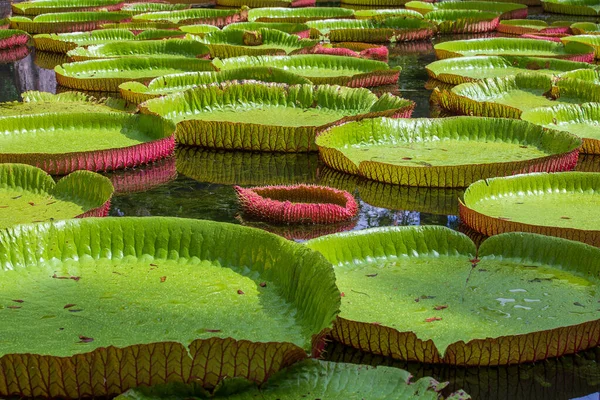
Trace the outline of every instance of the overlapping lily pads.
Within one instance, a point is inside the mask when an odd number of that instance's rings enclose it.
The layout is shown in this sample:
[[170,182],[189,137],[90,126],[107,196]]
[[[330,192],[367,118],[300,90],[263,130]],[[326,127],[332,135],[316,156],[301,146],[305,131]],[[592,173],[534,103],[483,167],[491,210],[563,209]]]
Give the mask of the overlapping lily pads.
[[161,39],[176,36],[183,36],[183,33],[171,30],[153,29],[143,31],[137,34],[128,29],[107,29],[85,32],[79,32],[55,34],[38,34],[33,37],[36,49],[40,51],[50,52],[65,53],[78,47],[84,47],[88,46],[114,42]]
[[583,104],[562,104],[557,106],[540,108],[530,110],[523,113],[521,119],[549,128],[569,132],[583,139],[583,144],[581,152],[589,154],[595,154],[600,155],[600,103],[585,103]]
[[256,66],[280,68],[305,78],[316,84],[333,84],[354,87],[367,87],[396,84],[401,71],[400,67],[390,68],[388,64],[383,62],[341,56],[321,55],[313,55],[277,56],[247,57],[240,57],[214,61],[215,65],[222,70],[245,68],[252,66]]
[[228,25],[222,29],[227,30],[239,30],[254,31],[262,29],[274,29],[290,34],[298,35],[301,38],[309,38],[310,32],[310,28],[306,24],[296,23],[289,23],[281,22],[277,23],[273,22],[241,22]]
[[600,16],[600,4],[594,0],[542,0],[544,11],[553,13],[573,15],[594,16]]
[[593,61],[594,55],[594,50],[591,46],[581,43],[568,43],[564,45],[557,43],[532,39],[518,38],[486,38],[482,39],[459,40],[441,43],[434,45],[435,52],[438,59],[442,59],[456,57],[489,55],[508,56],[525,56],[551,58],[560,58],[574,61],[589,62]]
[[[2,346],[0,364],[9,378],[0,380],[0,393],[5,396],[15,395],[69,398],[111,396],[136,386],[158,385],[171,382],[190,383],[211,391],[226,378],[242,378],[261,384],[279,370],[307,357],[307,351],[316,350],[323,331],[329,328],[339,309],[340,298],[331,265],[318,254],[302,246],[254,229],[209,221],[169,218],[107,218],[99,220],[73,220],[60,224],[29,225],[0,233],[0,279],[10,283],[5,292],[6,298],[22,300],[17,309],[5,308],[1,316],[10,345]],[[71,374],[78,379],[62,379]],[[165,323],[171,328],[165,334]]]
[[481,33],[488,32],[496,30],[499,22],[500,14],[492,12],[486,12],[474,10],[462,10],[442,9],[428,12],[423,18],[436,24],[439,32],[443,34]]
[[0,51],[16,47],[24,46],[28,43],[31,38],[28,33],[21,30],[9,29],[4,30],[0,30]]
[[500,22],[497,28],[499,32],[516,35],[530,34],[533,33],[556,34],[564,34],[569,32],[569,27],[570,23],[566,24],[560,21],[550,24],[550,25],[542,20],[520,19],[514,19],[512,20],[506,20]]
[[18,224],[34,222],[42,222],[79,217],[106,216],[110,205],[110,200],[113,193],[113,187],[110,180],[98,174],[87,171],[77,171],[61,179],[56,183],[51,176],[38,168],[23,164],[0,164],[0,229]]
[[95,59],[138,57],[159,57],[182,58],[207,58],[209,54],[209,49],[206,45],[193,40],[169,39],[171,40],[133,41],[113,42],[109,43],[85,47],[78,47],[66,53],[74,61],[83,61]]
[[51,33],[60,33],[86,31],[97,29],[102,24],[113,22],[124,22],[131,19],[130,14],[125,12],[115,12],[100,11],[96,12],[74,12],[66,13],[44,14],[39,15],[33,18],[22,16],[14,16],[10,18],[10,22],[11,28],[23,30],[32,34]]
[[63,87],[91,91],[98,91],[117,92],[120,84],[130,81],[146,82],[159,76],[183,72],[200,71],[211,71],[215,69],[210,60],[161,57],[148,58],[138,57],[131,57],[127,58],[103,59],[86,61],[64,64],[55,68],[57,83]]
[[436,33],[436,26],[429,22],[415,18],[387,18],[382,20],[378,19],[363,20],[349,19],[332,19],[306,22],[311,29],[311,37],[317,38],[324,37],[334,42],[352,42],[383,43],[422,40],[431,38]]
[[265,82],[274,82],[290,84],[311,84],[309,80],[293,73],[282,69],[264,66],[256,66],[212,72],[197,72],[168,75],[153,79],[146,85],[139,82],[127,82],[120,85],[119,88],[121,94],[124,99],[135,104],[138,104],[151,99],[186,90],[202,85],[231,81],[246,80],[253,80]]
[[192,37],[208,46],[212,57],[226,58],[247,55],[285,55],[300,52],[317,45],[318,41],[306,39],[302,39],[295,35],[288,34],[282,31],[262,28],[255,31],[235,30],[226,30],[209,33],[201,37]]
[[29,91],[22,94],[23,102],[10,102],[0,103],[0,116],[40,114],[47,113],[61,113],[84,112],[93,113],[104,112],[134,111],[127,107],[124,101],[110,98],[108,99],[98,99],[79,92],[66,92],[55,95],[47,92]]
[[528,9],[526,5],[523,4],[507,2],[477,1],[451,1],[432,3],[434,2],[414,1],[410,1],[404,6],[408,9],[417,11],[424,14],[437,10],[475,10],[489,12],[501,13],[501,19],[526,18],[528,13]]
[[550,58],[526,57],[500,56],[471,56],[438,60],[426,66],[429,77],[442,82],[454,85],[487,78],[500,78],[528,71],[533,71],[550,75],[558,75],[568,71],[585,71],[589,69],[592,74],[596,67],[591,64]]
[[530,232],[580,241],[600,248],[600,222],[596,211],[600,203],[600,173],[578,172],[567,172],[558,174],[533,174],[479,181],[471,185],[464,194],[464,201],[460,203],[461,220],[473,229],[489,236],[505,232]]
[[26,1],[10,4],[14,15],[18,15],[22,14],[27,15],[36,15],[48,13],[77,12],[94,11],[99,10],[112,11],[119,10],[123,5],[123,0],[37,0],[33,1]]
[[259,22],[277,22],[300,23],[316,20],[342,18],[353,18],[354,11],[337,7],[307,7],[305,8],[265,8],[253,9],[248,12],[248,20]]
[[354,122],[331,128],[319,135],[316,140],[321,157],[327,165],[335,169],[386,183],[413,186],[444,187],[465,187],[477,180],[489,177],[504,176],[529,172],[570,170],[576,165],[581,139],[569,133],[551,130],[519,120],[494,118],[454,117],[439,119],[396,119],[380,118]]
[[[343,293],[341,311],[332,332],[334,339],[361,350],[405,360],[456,365],[501,365],[530,362],[577,352],[597,345],[600,339],[594,333],[598,328],[596,285],[600,268],[600,250],[580,243],[525,233],[510,233],[489,238],[477,249],[468,237],[444,227],[424,226],[378,228],[328,236],[308,242],[307,246],[322,253],[335,267],[337,285]],[[445,289],[440,290],[440,276]]]
[[414,106],[414,102],[390,95],[384,95],[379,98],[366,89],[354,89],[336,86],[288,85],[244,82],[242,84],[228,83],[200,87],[183,92],[147,101],[140,105],[142,112],[158,114],[177,123],[176,139],[180,144],[200,146],[208,148],[262,151],[303,152],[316,150],[315,137],[317,133],[330,126],[354,120],[379,116],[409,117]]
[[0,125],[2,129],[0,152],[0,162],[15,162],[33,165],[51,174],[65,174],[80,169],[85,169],[93,171],[110,170],[131,167],[156,160],[172,154],[174,146],[173,133],[175,129],[173,124],[155,116],[97,112],[73,112],[71,113],[53,113],[7,116],[0,117]]
[[595,50],[595,58],[600,60],[600,35],[577,35],[565,37],[560,40],[564,43],[576,42],[586,44],[592,46]]
[[133,21],[144,22],[144,21],[157,22],[169,22],[181,25],[200,24],[208,24],[220,27],[233,23],[247,21],[248,17],[248,9],[244,8],[236,10],[215,9],[203,8],[197,8],[188,10],[155,12],[142,14],[133,16]]

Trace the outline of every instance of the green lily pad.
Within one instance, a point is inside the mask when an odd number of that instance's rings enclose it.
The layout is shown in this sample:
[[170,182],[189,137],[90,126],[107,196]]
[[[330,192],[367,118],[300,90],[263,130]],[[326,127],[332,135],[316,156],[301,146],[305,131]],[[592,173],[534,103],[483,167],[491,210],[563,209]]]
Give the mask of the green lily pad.
[[221,29],[213,25],[205,24],[195,24],[191,25],[184,25],[179,27],[179,30],[184,31],[182,32],[193,34],[197,36],[202,36],[208,33],[221,31],[219,30]]
[[171,11],[154,12],[136,15],[132,17],[133,21],[142,22],[146,21],[153,22],[169,22],[181,25],[202,24],[208,24],[222,27],[231,23],[247,21],[248,9],[243,7],[242,9],[232,10],[221,9],[199,8],[187,10]]
[[115,12],[99,11],[97,12],[69,12],[63,13],[43,14],[36,16],[32,19],[24,16],[14,16],[9,18],[10,22],[11,28],[23,30],[32,34],[51,33],[60,33],[96,30],[101,24],[113,22],[123,22],[131,19],[131,14],[124,12]]
[[519,118],[523,112],[538,107],[549,107],[565,103],[577,104],[587,101],[600,101],[600,91],[596,85],[583,83],[579,85],[569,84],[567,80],[563,80],[562,88],[552,86],[552,76],[536,73],[523,73],[512,76],[507,76],[503,78],[490,78],[475,82],[461,84],[449,90],[441,91],[434,89],[441,106],[447,110],[463,115],[470,115],[496,117]]
[[0,116],[12,116],[51,113],[62,113],[85,112],[91,113],[102,112],[134,111],[135,109],[127,106],[124,101],[112,98],[106,99],[98,99],[92,96],[86,95],[80,92],[66,92],[55,95],[47,92],[29,91],[22,94],[23,102],[10,102],[0,103]]
[[500,13],[492,12],[487,12],[475,10],[439,9],[427,13],[424,17],[425,20],[435,23],[440,33],[445,34],[480,33],[494,31],[498,25],[500,17]]
[[317,45],[319,41],[302,39],[295,35],[291,35],[278,30],[264,29],[259,29],[255,31],[233,30],[230,29],[217,32],[212,32],[200,37],[189,36],[208,46],[212,57],[224,58],[241,56],[246,55],[285,55],[305,51]]
[[56,75],[58,84],[68,88],[91,91],[98,91],[117,92],[120,84],[130,81],[145,82],[160,76],[183,72],[202,71],[211,71],[215,69],[210,60],[162,57],[145,58],[141,57],[129,57],[127,58],[105,59],[93,60],[64,64],[55,68]]
[[469,186],[464,195],[464,201],[460,205],[461,220],[471,228],[488,236],[505,232],[528,232],[560,237],[580,241],[600,248],[600,219],[596,211],[600,205],[600,173],[580,172],[566,172],[558,174],[533,174],[479,181]]
[[315,84],[334,84],[353,87],[367,87],[396,84],[401,71],[400,67],[390,68],[388,64],[384,62],[342,56],[322,55],[312,54],[314,55],[274,56],[244,57],[229,58],[222,60],[214,60],[214,65],[221,70],[227,70],[259,66],[279,68],[298,75],[309,80]]
[[248,13],[248,20],[254,22],[276,22],[305,23],[310,21],[326,19],[343,18],[352,18],[354,14],[353,10],[336,7],[308,7],[306,8],[263,8],[251,9]]
[[455,57],[492,55],[503,56],[525,56],[551,58],[560,58],[574,61],[589,62],[593,60],[594,52],[591,46],[581,43],[569,43],[565,45],[553,42],[541,40],[520,38],[487,38],[483,39],[477,39],[450,41],[434,45],[435,52],[438,59],[442,59]]
[[560,79],[576,79],[585,81],[594,84],[600,85],[600,70],[596,69],[579,69],[570,71],[560,74]]
[[25,15],[36,15],[48,13],[81,12],[100,10],[109,11],[119,10],[123,4],[122,0],[37,0],[33,1],[26,1],[10,4],[14,15],[24,14]]
[[422,15],[418,12],[410,9],[390,8],[392,9],[375,9],[359,10],[355,11],[354,15],[356,19],[388,18],[389,17],[403,17],[423,19]]
[[180,3],[166,3],[150,2],[148,3],[139,3],[125,4],[121,10],[126,11],[132,14],[139,14],[153,12],[169,11],[173,11],[189,9],[191,6],[190,4]]
[[40,169],[29,165],[4,163],[0,165],[0,230],[13,225],[34,222],[41,222],[91,216],[106,216],[110,205],[110,200],[114,190],[110,180],[98,174],[87,171],[76,171],[56,183],[51,176]]
[[100,25],[100,28],[105,29],[124,29],[133,31],[160,30],[174,30],[176,31],[179,27],[179,25],[174,23],[168,22],[158,22],[138,21],[136,22],[108,23]]
[[380,118],[349,123],[329,129],[318,136],[316,141],[321,157],[328,166],[341,171],[358,175],[380,182],[412,186],[445,187],[465,187],[476,180],[489,177],[510,175],[528,172],[569,170],[575,166],[581,139],[569,133],[550,130],[523,121],[497,118],[456,117],[439,119],[396,119]]
[[600,4],[595,0],[542,0],[544,11],[553,13],[573,15],[594,16],[600,16]]
[[436,26],[429,22],[415,18],[387,18],[382,20],[376,19],[365,20],[347,19],[332,19],[306,22],[311,29],[311,36],[316,38],[325,37],[334,42],[355,42],[378,43],[409,41],[423,40],[431,38],[436,33]]
[[570,27],[572,31],[575,35],[589,34],[593,34],[597,35],[600,34],[600,24],[589,22],[576,22],[578,23],[573,23]]
[[585,71],[587,68],[592,72],[596,68],[593,64],[548,58],[530,57],[490,56],[471,56],[439,60],[427,65],[426,69],[430,77],[442,82],[454,85],[489,78],[501,78],[528,71],[534,71],[540,73],[551,75],[559,75],[566,71],[579,70]]
[[332,332],[333,339],[363,350],[404,360],[461,365],[500,365],[529,362],[572,353],[595,346],[600,339],[592,334],[599,325],[596,288],[600,266],[600,249],[572,241],[524,233],[503,234],[487,239],[477,251],[475,245],[468,237],[444,227],[424,226],[379,228],[328,236],[308,242],[307,246],[322,253],[335,267],[337,285],[343,294],[340,314]]
[[74,61],[84,61],[94,59],[140,57],[198,58],[204,58],[209,56],[209,48],[203,44],[193,40],[171,39],[167,40],[133,41],[113,42],[85,47],[78,47],[66,53]]
[[600,155],[600,103],[584,103],[582,104],[563,104],[556,106],[533,109],[523,113],[521,119],[552,129],[569,132],[583,139],[583,144],[581,152],[589,154],[596,154]]
[[290,84],[311,84],[309,80],[293,73],[281,69],[263,66],[246,67],[215,72],[197,72],[168,75],[153,79],[149,82],[147,86],[139,82],[127,82],[120,85],[119,89],[122,96],[125,100],[133,103],[138,104],[151,99],[197,87],[202,85],[232,81],[243,80],[253,80],[265,82],[274,82]]
[[[225,378],[243,378],[260,384],[279,370],[304,358],[321,343],[321,334],[329,328],[339,309],[340,295],[336,287],[332,267],[320,255],[302,246],[260,231],[229,224],[188,219],[144,217],[71,220],[60,224],[25,225],[0,232],[0,285],[3,289],[3,307],[0,311],[6,342],[0,348],[0,365],[13,380],[0,382],[0,395],[9,396],[19,391],[25,396],[76,398],[83,394],[90,397],[117,395],[132,387],[178,382],[193,383],[211,391]],[[63,373],[77,378],[65,379]]]
[[522,4],[506,2],[480,1],[449,1],[433,3],[420,1],[410,1],[404,6],[408,9],[417,11],[424,14],[437,10],[476,10],[480,11],[500,13],[502,19],[525,18],[527,15],[528,10],[527,6]]
[[236,30],[255,31],[263,29],[274,29],[289,34],[294,34],[299,36],[302,38],[308,38],[310,28],[306,24],[298,23],[289,23],[281,22],[277,23],[269,22],[241,22],[228,25],[222,29],[225,30]]
[[83,47],[108,43],[141,40],[146,40],[161,39],[176,36],[183,36],[183,33],[171,30],[155,29],[151,29],[143,31],[136,35],[131,31],[127,29],[105,29],[86,32],[79,32],[56,34],[40,34],[33,37],[36,49],[39,51],[65,53],[78,47]]
[[118,169],[137,165],[159,159],[171,154],[174,146],[173,133],[175,129],[174,124],[155,116],[100,112],[72,113],[49,113],[0,117],[0,124],[3,133],[0,137],[0,162],[17,162],[33,165],[53,174],[64,174],[79,169],[86,169],[94,171]]
[[270,7],[311,7],[315,6],[315,0],[216,0],[216,5],[219,7],[237,7],[246,6],[251,8]]
[[[412,377],[408,371],[385,366],[373,367],[361,365],[314,360],[305,360],[278,373],[271,378],[261,387],[251,386],[237,393],[229,394],[227,383],[214,396],[189,385],[167,385],[163,387],[147,388],[143,387],[132,389],[116,398],[116,400],[156,400],[209,399],[249,400],[258,398],[266,400],[315,398],[331,400],[364,399],[374,400],[391,398],[404,400],[425,399],[437,400],[441,398],[439,391],[446,384],[440,384],[432,378],[424,377],[415,382],[411,382]],[[446,399],[460,399],[453,396]]]
[[563,43],[567,43],[576,42],[586,44],[592,46],[595,50],[595,58],[600,60],[600,35],[577,35],[573,36],[568,36],[560,39]]
[[182,144],[218,149],[229,149],[263,151],[298,152],[315,151],[315,135],[327,127],[348,121],[379,116],[409,116],[414,106],[414,102],[386,94],[379,98],[368,90],[326,85],[298,85],[290,86],[279,84],[252,82],[242,82],[205,86],[147,101],[139,106],[142,112],[157,114],[177,123],[176,140]]

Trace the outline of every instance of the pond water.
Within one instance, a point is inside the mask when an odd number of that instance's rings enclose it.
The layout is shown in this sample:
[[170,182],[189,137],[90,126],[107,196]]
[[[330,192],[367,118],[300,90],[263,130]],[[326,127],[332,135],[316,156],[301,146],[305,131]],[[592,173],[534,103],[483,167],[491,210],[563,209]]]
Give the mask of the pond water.
[[[436,224],[459,230],[466,230],[459,224],[457,198],[462,194],[462,190],[424,189],[404,188],[359,180],[350,176],[340,174],[325,167],[316,154],[258,154],[239,152],[224,152],[178,147],[175,157],[145,167],[110,174],[118,192],[113,199],[110,214],[114,216],[168,216],[214,220],[239,224],[246,223],[240,216],[233,184],[250,185],[307,183],[318,183],[349,190],[359,199],[360,211],[358,220],[350,225],[333,226],[334,230],[362,229],[380,226]],[[524,366],[485,368],[456,368],[399,362],[368,354],[338,345],[330,345],[327,354],[329,360],[382,365],[393,365],[407,369],[417,377],[432,376],[441,381],[449,381],[448,392],[463,388],[476,399],[570,399],[585,396],[590,399],[600,399],[600,347],[575,355]],[[443,41],[479,37],[493,37],[497,34],[437,37],[433,43],[424,42],[390,45],[390,65],[403,67],[398,87],[377,88],[377,92],[390,91],[417,102],[413,117],[427,117],[435,115],[429,104],[430,90],[426,89],[427,74],[424,67],[435,60],[433,44]],[[28,56],[16,62],[0,64],[0,101],[18,101],[24,91],[37,90],[55,93],[62,88],[57,88],[53,66],[68,60],[55,55],[37,54],[33,48]],[[600,157],[582,157],[578,168],[589,171],[600,171]],[[298,240],[332,232],[304,230],[280,233]],[[565,16],[540,14],[541,10],[530,8],[531,17],[548,20],[566,20]],[[0,0],[0,19],[10,14],[10,1]]]

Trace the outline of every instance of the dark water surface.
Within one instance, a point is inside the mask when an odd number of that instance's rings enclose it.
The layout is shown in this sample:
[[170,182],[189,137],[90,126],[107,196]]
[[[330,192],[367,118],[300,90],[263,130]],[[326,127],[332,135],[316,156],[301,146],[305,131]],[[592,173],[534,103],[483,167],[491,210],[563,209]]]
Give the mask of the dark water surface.
[[[110,174],[117,189],[110,212],[114,216],[169,216],[205,219],[263,227],[297,240],[348,229],[362,229],[380,226],[434,224],[462,230],[457,215],[457,200],[463,190],[426,189],[406,188],[366,181],[328,169],[321,163],[316,154],[276,154],[214,151],[190,148],[178,148],[175,157],[144,167]],[[329,360],[380,365],[392,365],[407,369],[417,377],[432,376],[441,381],[450,381],[448,392],[463,388],[476,399],[570,399],[575,398],[600,399],[600,348],[574,355],[523,366],[484,368],[459,368],[399,362],[368,354],[338,345],[330,345],[327,354]],[[359,219],[351,224],[334,226],[326,231],[307,228],[292,230],[279,227],[270,227],[241,220],[233,185],[293,184],[291,183],[319,183],[351,191],[359,198],[360,212]],[[433,114],[429,104],[430,90],[424,89],[427,76],[424,66],[435,60],[432,42],[390,45],[390,65],[403,67],[398,87],[380,89],[414,100],[417,104],[413,117],[428,117]],[[56,93],[57,89],[53,66],[67,61],[66,57],[49,54],[37,54],[33,48],[29,55],[16,62],[0,64],[0,101],[18,101],[22,92],[34,90]],[[600,158],[582,157],[578,169],[600,171]],[[570,17],[540,14],[540,9],[529,9],[533,17],[551,21],[568,19]],[[10,14],[10,2],[0,0],[0,18]],[[469,36],[436,38],[435,42],[475,37]]]

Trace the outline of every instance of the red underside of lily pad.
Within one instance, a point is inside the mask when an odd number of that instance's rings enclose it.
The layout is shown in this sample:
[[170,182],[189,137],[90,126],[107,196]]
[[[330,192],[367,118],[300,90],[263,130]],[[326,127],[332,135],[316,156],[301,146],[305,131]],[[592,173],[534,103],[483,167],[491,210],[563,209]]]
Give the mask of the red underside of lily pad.
[[76,216],[76,218],[98,217],[107,217],[110,209],[111,201],[109,200],[106,202],[101,206],[88,211],[80,215]]
[[266,221],[282,223],[298,223],[321,224],[332,223],[350,220],[355,217],[358,211],[358,206],[352,195],[348,192],[323,186],[309,185],[302,185],[288,186],[271,186],[247,188],[235,187],[243,211],[249,216]]
[[341,46],[336,46],[332,48],[322,46],[320,44],[307,50],[307,53],[316,54],[323,54],[339,56],[344,56],[357,58],[370,59],[381,61],[388,61],[389,52],[386,46],[374,46],[372,45],[359,51]]
[[109,177],[115,190],[115,195],[136,193],[150,190],[155,187],[160,186],[174,180],[177,176],[176,164],[175,157],[170,156],[152,164],[146,165],[139,169],[131,169],[112,173]]
[[520,37],[539,40],[545,40],[554,42],[561,43],[561,38],[563,38],[571,35],[568,34],[560,33],[533,33],[529,34],[524,34]]
[[29,36],[24,34],[16,34],[9,37],[2,39],[0,39],[0,50],[6,49],[23,46],[26,45],[29,39]]
[[11,63],[19,60],[25,57],[29,54],[29,48],[26,46],[18,46],[20,47],[15,47],[3,50],[0,50],[0,63]]

